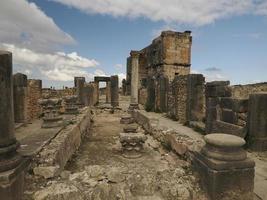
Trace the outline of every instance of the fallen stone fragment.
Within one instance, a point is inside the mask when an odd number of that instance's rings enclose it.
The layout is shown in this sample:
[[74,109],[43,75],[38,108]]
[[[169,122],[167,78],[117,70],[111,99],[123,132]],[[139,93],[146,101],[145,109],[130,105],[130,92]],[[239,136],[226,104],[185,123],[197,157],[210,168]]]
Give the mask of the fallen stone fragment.
[[72,185],[68,185],[64,183],[55,183],[44,189],[36,192],[33,197],[34,200],[82,200],[84,199],[80,193],[80,191],[76,187]]
[[34,168],[33,170],[35,175],[38,175],[44,177],[45,179],[52,178],[59,175],[60,171],[60,169],[58,165],[56,166],[39,166]]

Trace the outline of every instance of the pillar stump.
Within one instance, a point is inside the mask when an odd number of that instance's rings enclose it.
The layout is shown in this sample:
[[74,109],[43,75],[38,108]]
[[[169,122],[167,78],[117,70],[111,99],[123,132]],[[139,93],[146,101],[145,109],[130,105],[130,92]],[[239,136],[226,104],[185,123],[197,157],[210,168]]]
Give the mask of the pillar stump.
[[106,83],[106,103],[111,103],[111,83],[112,82],[108,81]]
[[215,133],[217,134],[209,134],[204,137],[206,144],[200,152],[194,152],[193,157],[193,166],[200,176],[200,181],[203,188],[207,193],[210,199],[215,200],[228,200],[232,199],[253,200],[254,178],[254,169],[255,165],[254,161],[248,158],[247,157],[246,151],[241,148],[245,143],[244,139],[233,135],[223,134]]
[[15,73],[17,74],[13,75],[13,92],[14,110],[14,119],[16,123],[26,123],[27,121],[27,76],[23,74],[19,73]]
[[0,198],[4,200],[17,200],[21,199],[23,193],[24,177],[24,172],[27,166],[27,160],[23,159],[16,151],[19,145],[14,135],[14,124],[13,91],[12,68],[12,53],[4,51],[0,51],[0,110]]
[[63,114],[79,114],[79,112],[77,104],[78,97],[75,95],[70,95],[72,96],[68,96],[64,97],[65,105],[65,113]]
[[138,126],[132,124],[125,127],[124,128],[124,132],[122,133],[120,133],[120,144],[121,142],[123,156],[126,158],[131,158],[129,159],[138,158],[142,156],[143,145],[147,139],[147,138],[143,133],[137,132]]
[[118,77],[117,75],[115,76],[111,76],[110,79],[110,85],[111,101],[111,106],[114,107],[118,107],[119,105],[119,84]]
[[248,143],[250,148],[255,151],[266,151],[267,149],[267,93],[257,93],[255,94],[251,94],[249,98],[249,103],[248,124]]
[[59,115],[59,108],[61,104],[62,100],[60,99],[41,99],[43,100],[39,100],[39,103],[42,107],[44,115],[42,119],[43,119],[43,122],[41,126],[43,128],[50,128],[63,127],[64,125],[63,117]]
[[120,123],[123,124],[131,124],[135,122],[134,118],[130,115],[123,115],[120,120]]

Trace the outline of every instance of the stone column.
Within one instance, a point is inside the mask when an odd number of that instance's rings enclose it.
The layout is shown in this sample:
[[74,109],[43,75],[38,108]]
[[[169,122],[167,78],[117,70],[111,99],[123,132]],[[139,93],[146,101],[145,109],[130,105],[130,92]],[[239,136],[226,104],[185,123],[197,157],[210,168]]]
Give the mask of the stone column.
[[127,87],[126,84],[126,79],[123,79],[122,82],[122,95],[124,95],[125,97],[127,89],[125,88]]
[[14,118],[16,123],[25,123],[27,120],[27,76],[23,74],[19,73],[18,73],[14,75],[13,76],[13,87],[14,105]]
[[111,90],[111,106],[115,107],[119,106],[119,86],[118,77],[117,75],[115,76],[111,76],[110,86]]
[[76,90],[77,88],[77,92],[78,100],[79,104],[83,104],[82,105],[84,104],[83,99],[83,90],[85,83],[85,78],[83,77],[78,77],[80,78],[75,77],[77,78],[76,81],[77,86]]
[[249,141],[248,141],[250,149],[257,151],[266,151],[267,149],[267,93],[257,93],[255,94],[251,94],[249,98],[249,104],[248,111],[249,109],[248,120],[248,135]]
[[18,147],[18,143],[14,135],[14,121],[13,98],[13,91],[12,68],[12,53],[4,51],[0,51],[0,95],[1,93],[0,102],[0,195],[1,199],[10,200],[20,200],[23,192],[24,174],[24,167],[22,159],[20,155],[15,151]]
[[139,52],[137,51],[131,51],[131,100],[129,110],[138,109],[138,94],[139,76]]
[[111,103],[111,83],[112,82],[108,81],[106,83],[106,103]]

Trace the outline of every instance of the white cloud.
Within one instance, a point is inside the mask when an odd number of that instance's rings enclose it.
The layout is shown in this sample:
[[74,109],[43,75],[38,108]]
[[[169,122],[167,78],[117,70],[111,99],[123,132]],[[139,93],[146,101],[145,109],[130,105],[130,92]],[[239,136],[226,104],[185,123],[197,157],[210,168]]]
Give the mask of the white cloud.
[[192,69],[190,73],[193,74],[203,74],[203,75],[205,78],[206,82],[217,81],[224,81],[229,80],[229,76],[224,73],[222,69],[214,67],[210,67],[203,70],[205,72],[202,72],[202,70],[196,70]]
[[42,51],[46,51],[54,49],[61,45],[66,45],[75,43],[74,39],[68,34],[61,30],[55,23],[52,18],[48,17],[35,3],[31,3],[26,0],[2,0],[0,3],[0,43],[5,43],[14,44],[18,47],[22,47],[29,48],[35,50]]
[[121,70],[123,67],[123,65],[121,64],[116,64],[115,67],[116,70]]
[[118,73],[120,74],[117,74],[119,79],[119,85],[121,88],[122,84],[122,80],[125,79],[126,79],[126,74],[122,73]]
[[37,52],[24,48],[17,47],[14,45],[9,44],[5,44],[1,46],[4,49],[12,52],[13,54],[14,71],[17,72],[25,73],[35,78],[45,79],[53,81],[73,81],[73,76],[84,76],[90,78],[92,77],[92,74],[88,73],[86,69],[98,66],[100,64],[95,60],[91,60],[80,56],[75,52],[68,54],[62,52],[58,52],[53,54],[49,53],[41,53]]
[[78,0],[52,0],[80,10],[86,13],[93,14],[111,15],[118,18],[120,16],[132,18],[141,17],[145,17],[155,21],[176,22],[176,23],[197,25],[197,26],[211,23],[219,19],[232,16],[250,13],[263,14],[267,14],[267,5],[266,0],[218,0],[214,1],[208,0]]
[[95,76],[107,76],[103,70],[97,69],[96,69],[94,73]]

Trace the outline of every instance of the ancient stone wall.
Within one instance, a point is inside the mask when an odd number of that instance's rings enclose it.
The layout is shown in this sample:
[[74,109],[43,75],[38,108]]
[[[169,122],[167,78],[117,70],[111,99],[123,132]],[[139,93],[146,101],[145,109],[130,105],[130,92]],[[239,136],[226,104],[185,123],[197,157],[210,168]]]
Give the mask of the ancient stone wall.
[[28,92],[27,99],[27,115],[29,120],[31,120],[35,119],[39,117],[41,113],[41,108],[39,104],[38,105],[38,100],[42,98],[42,82],[41,80],[29,79],[28,78],[27,87],[28,89],[27,94]]
[[203,122],[203,121],[205,117],[205,79],[203,75],[201,74],[192,74],[188,75],[187,89],[188,93],[187,106],[187,122],[194,121],[196,121]]
[[244,85],[235,85],[231,86],[232,88],[232,94],[234,98],[244,98],[248,99],[250,94],[261,92],[267,92],[267,82],[263,82],[263,83],[252,84]]
[[179,121],[179,122],[183,124],[187,122],[186,114],[187,102],[188,95],[187,86],[188,76],[184,75],[180,76],[176,76],[173,82],[174,92],[174,98],[175,96],[174,103],[174,107],[175,119]]
[[248,106],[248,99],[237,99],[232,97],[231,88],[229,85],[231,83],[228,81],[215,81],[206,84],[206,133],[214,133],[218,132],[236,135],[241,137],[245,137],[246,133],[246,128],[245,130],[246,125]]
[[59,89],[43,88],[42,91],[42,98],[60,98],[68,96],[71,96],[76,94],[76,88],[67,88],[67,87],[63,89]]

